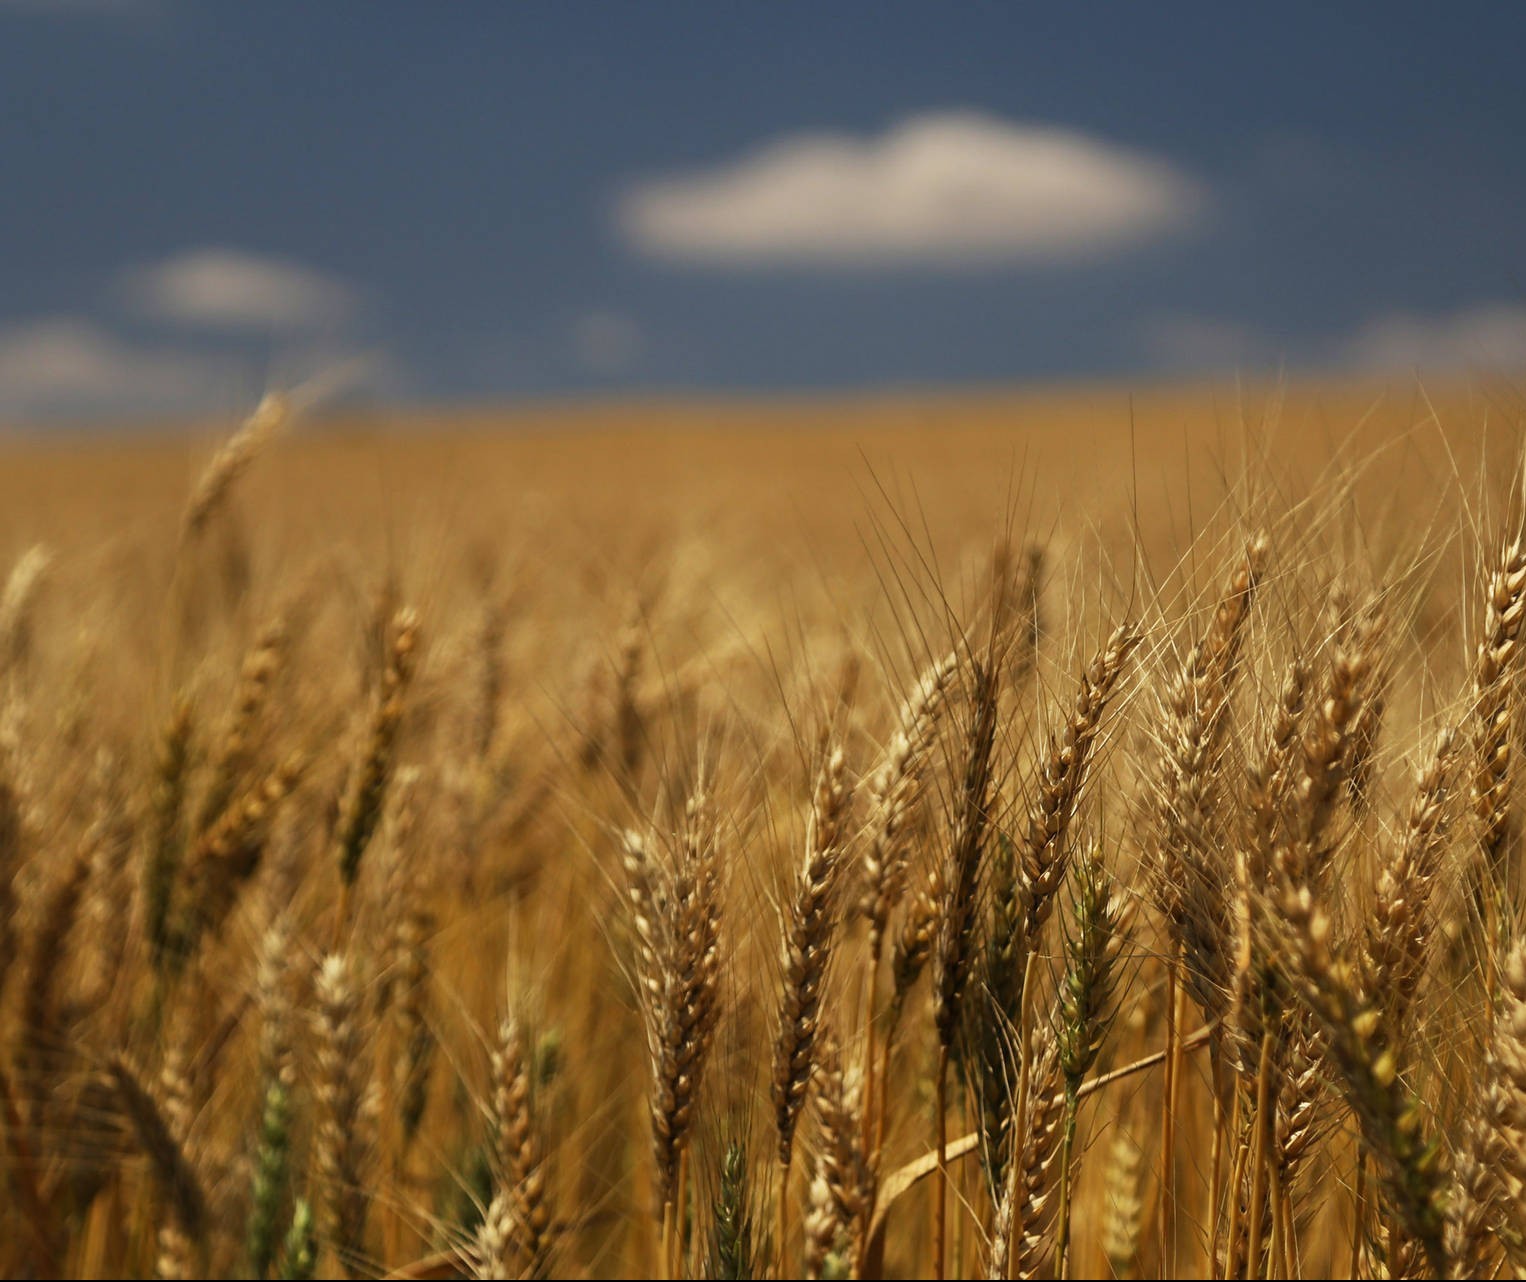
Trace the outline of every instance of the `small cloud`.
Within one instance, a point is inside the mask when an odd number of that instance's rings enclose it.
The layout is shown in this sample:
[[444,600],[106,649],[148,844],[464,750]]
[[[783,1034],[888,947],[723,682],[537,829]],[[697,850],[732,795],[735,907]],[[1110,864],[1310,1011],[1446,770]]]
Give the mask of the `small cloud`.
[[151,349],[130,345],[84,320],[54,318],[0,330],[0,413],[12,418],[188,413],[225,403],[241,385],[238,366],[224,359],[172,349]]
[[1390,369],[1423,368],[1435,370],[1482,369],[1518,369],[1526,366],[1526,306],[1498,303],[1479,305],[1438,317],[1396,312],[1379,316],[1362,327],[1344,346],[1346,362],[1360,367]]
[[640,329],[630,317],[618,312],[600,309],[590,312],[578,318],[572,330],[572,353],[577,364],[584,372],[599,377],[616,377],[630,372],[640,358],[643,344]]
[[156,264],[129,269],[119,277],[118,290],[133,310],[154,319],[200,328],[222,330],[309,331],[342,325],[359,308],[358,294],[344,283],[316,270],[288,260],[225,249],[204,249],[181,253]]
[[1185,314],[1169,314],[1150,318],[1142,328],[1142,339],[1145,350],[1152,363],[1171,370],[1189,373],[1204,373],[1267,365],[1275,360],[1275,349],[1263,333],[1235,322]]
[[1112,144],[1080,131],[1015,123],[971,113],[930,113],[909,118],[880,137],[867,140],[826,133],[788,136],[723,168],[641,182],[625,193],[616,208],[619,231],[634,248],[653,257],[719,265],[800,264],[827,266],[913,265],[953,267],[994,262],[1078,261],[1092,259],[1177,231],[1192,222],[1206,202],[1202,185],[1160,158]]
[[1153,364],[1180,373],[1209,373],[1287,365],[1297,369],[1353,372],[1425,370],[1440,373],[1470,370],[1505,371],[1526,369],[1526,306],[1499,303],[1477,305],[1439,316],[1397,311],[1381,314],[1352,330],[1281,344],[1266,332],[1238,322],[1185,314],[1170,314],[1149,318],[1139,330],[1142,350]]

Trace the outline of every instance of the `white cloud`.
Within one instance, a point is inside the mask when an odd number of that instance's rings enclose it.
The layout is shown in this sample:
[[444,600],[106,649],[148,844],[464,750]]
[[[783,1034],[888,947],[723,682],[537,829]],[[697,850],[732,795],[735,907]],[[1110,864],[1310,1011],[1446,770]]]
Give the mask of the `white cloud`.
[[242,385],[237,366],[224,359],[172,349],[150,349],[127,344],[86,321],[68,318],[54,318],[0,330],[0,413],[10,418],[187,413],[233,402]]
[[1526,368],[1526,306],[1496,303],[1483,304],[1440,316],[1423,316],[1411,313],[1392,313],[1380,316],[1363,326],[1345,345],[1347,363],[1367,368],[1452,370],[1465,369],[1497,370]]
[[1265,369],[1286,365],[1295,369],[1357,372],[1370,371],[1488,372],[1526,369],[1526,305],[1479,304],[1439,316],[1397,311],[1381,314],[1351,330],[1320,338],[1281,343],[1268,333],[1236,322],[1186,314],[1161,315],[1147,319],[1138,331],[1143,351],[1153,363],[1175,372],[1196,373]]
[[590,312],[578,318],[572,330],[572,352],[577,365],[585,372],[600,377],[615,377],[629,372],[640,358],[643,344],[640,329],[630,317],[618,312],[600,309]]
[[930,113],[909,118],[880,137],[865,140],[827,133],[788,136],[722,168],[640,182],[623,195],[616,210],[620,231],[635,248],[653,256],[714,264],[961,265],[995,261],[1088,260],[1178,229],[1192,222],[1206,199],[1202,186],[1167,162],[1073,130],[1014,123],[972,113]]
[[132,309],[152,318],[206,329],[284,331],[325,329],[344,324],[360,304],[355,290],[324,273],[286,259],[256,255],[228,249],[211,248],[184,252],[155,264],[129,269],[120,276],[117,287]]
[[393,395],[406,383],[406,370],[384,351],[342,348],[306,348],[283,353],[273,365],[268,359],[128,342],[84,318],[54,317],[0,330],[0,419],[15,421],[72,417],[101,419],[185,415],[236,410],[266,385],[287,389],[294,402],[306,409]]
[[1264,366],[1275,361],[1275,351],[1265,336],[1252,328],[1230,321],[1186,314],[1168,314],[1150,318],[1142,328],[1143,344],[1152,362],[1173,370],[1195,373]]

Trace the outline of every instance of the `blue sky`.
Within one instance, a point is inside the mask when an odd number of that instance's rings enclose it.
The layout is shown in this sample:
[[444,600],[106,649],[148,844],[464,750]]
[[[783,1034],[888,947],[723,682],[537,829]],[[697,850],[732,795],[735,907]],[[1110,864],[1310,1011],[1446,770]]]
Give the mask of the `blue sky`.
[[0,0],[0,244],[0,417],[237,409],[269,382],[321,376],[366,398],[454,402],[597,393],[851,388],[1104,377],[1132,380],[1265,369],[1468,368],[1526,364],[1526,95],[1520,80],[1526,6],[1369,5],[657,4],[178,3],[174,0]]

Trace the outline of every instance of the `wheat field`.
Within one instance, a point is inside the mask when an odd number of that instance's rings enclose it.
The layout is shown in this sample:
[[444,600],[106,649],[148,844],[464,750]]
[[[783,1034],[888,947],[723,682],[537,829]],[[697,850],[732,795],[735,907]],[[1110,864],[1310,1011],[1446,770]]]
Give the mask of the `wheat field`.
[[12,1277],[1158,1277],[1478,1276],[1526,1269],[1526,985],[1520,808],[1526,581],[1520,391],[1494,382],[1434,389],[1396,383],[527,409],[513,413],[317,419],[272,394],[238,427],[10,439],[0,450],[0,1269]]

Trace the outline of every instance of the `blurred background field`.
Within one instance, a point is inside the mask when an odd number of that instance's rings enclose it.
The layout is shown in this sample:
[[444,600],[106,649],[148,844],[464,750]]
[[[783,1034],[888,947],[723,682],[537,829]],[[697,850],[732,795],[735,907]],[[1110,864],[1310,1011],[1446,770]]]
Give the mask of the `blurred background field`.
[[[1193,528],[1239,490],[1241,504],[1303,494],[1338,474],[1372,503],[1367,520],[1414,522],[1476,485],[1486,464],[1495,478],[1508,474],[1524,400],[1517,384],[1500,377],[1439,385],[1398,377],[1384,381],[1077,388],[725,400],[618,401],[435,413],[405,410],[319,415],[293,425],[241,486],[265,556],[324,543],[374,550],[388,543],[406,560],[426,559],[437,541],[468,548],[473,539],[512,532],[526,541],[525,556],[580,540],[586,562],[618,564],[635,531],[701,536],[726,549],[756,540],[781,550],[857,558],[865,510],[887,495],[903,508],[925,507],[944,538],[979,535],[1009,503],[1032,529],[1131,543],[1137,536],[1157,556],[1186,548]],[[186,488],[229,430],[228,420],[163,429],[12,433],[6,441],[0,533],[12,548],[39,537],[55,544],[138,546],[172,532]]]

